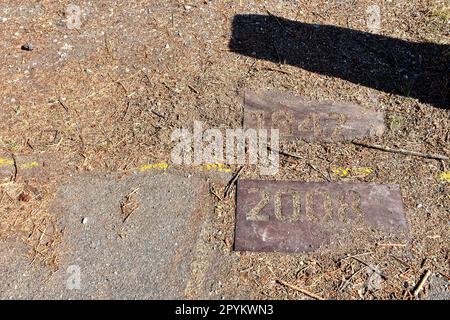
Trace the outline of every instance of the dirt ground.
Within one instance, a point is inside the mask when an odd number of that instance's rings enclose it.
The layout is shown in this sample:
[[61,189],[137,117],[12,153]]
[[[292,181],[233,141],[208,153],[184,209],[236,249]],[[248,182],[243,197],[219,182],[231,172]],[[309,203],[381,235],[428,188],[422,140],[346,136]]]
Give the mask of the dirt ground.
[[[4,178],[0,187],[0,240],[18,238],[28,244],[28,254],[34,268],[56,269],[58,265],[58,249],[65,238],[51,207],[58,186],[73,175],[86,172],[127,173],[155,167],[148,164],[170,163],[171,135],[174,129],[192,126],[194,120],[202,121],[208,128],[234,128],[242,126],[243,90],[272,90],[294,93],[315,101],[330,100],[357,103],[369,109],[384,112],[387,129],[383,136],[369,139],[365,142],[421,152],[450,156],[450,123],[448,99],[444,104],[427,103],[407,92],[395,94],[289,64],[281,56],[277,62],[230,49],[233,17],[240,14],[258,14],[272,17],[274,27],[283,22],[276,17],[317,25],[331,25],[367,32],[367,7],[378,4],[381,14],[381,35],[411,42],[440,44],[445,48],[435,59],[436,65],[448,68],[450,55],[449,3],[437,0],[349,1],[345,0],[323,1],[153,1],[149,0],[49,1],[4,0],[0,5],[0,102],[0,176]],[[302,155],[307,160],[281,156],[280,172],[270,179],[308,181],[339,181],[395,183],[400,185],[411,234],[410,242],[403,244],[366,243],[364,248],[349,246],[331,252],[326,250],[307,255],[297,254],[232,252],[234,225],[234,197],[217,201],[213,222],[215,233],[209,237],[210,245],[219,249],[225,257],[235,256],[228,279],[216,288],[223,297],[234,297],[239,291],[254,299],[305,299],[306,295],[279,284],[279,279],[329,299],[415,299],[411,293],[427,270],[440,279],[449,280],[449,238],[450,188],[448,175],[449,162],[378,151],[347,143],[297,143],[283,144],[283,150]],[[377,266],[387,277],[378,289],[372,290],[367,286],[370,276],[367,266],[360,261]],[[68,29],[66,9],[71,2],[81,8],[81,26],[74,29]],[[264,178],[255,170],[245,169],[240,178]],[[432,290],[428,281],[418,297],[426,298]],[[178,167],[179,171],[196,173],[198,167]],[[362,175],[359,168],[371,168]],[[442,92],[441,103],[449,93]],[[20,48],[29,43],[33,49]],[[239,167],[230,166],[234,173]]]

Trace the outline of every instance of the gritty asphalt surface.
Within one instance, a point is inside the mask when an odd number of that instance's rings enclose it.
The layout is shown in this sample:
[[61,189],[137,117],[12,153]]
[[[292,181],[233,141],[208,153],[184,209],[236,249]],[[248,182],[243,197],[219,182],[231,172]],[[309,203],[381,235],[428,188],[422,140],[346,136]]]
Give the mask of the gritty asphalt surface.
[[[193,276],[196,265],[203,263],[209,265],[208,256],[203,256],[198,244],[202,230],[207,223],[211,212],[211,202],[207,190],[208,185],[204,179],[192,176],[179,176],[171,174],[147,175],[137,174],[121,178],[116,175],[83,175],[72,180],[60,189],[54,207],[61,214],[60,221],[66,240],[58,271],[50,276],[45,269],[30,267],[28,259],[16,255],[16,245],[8,246],[1,246],[0,262],[2,278],[0,290],[0,298],[20,298],[107,299],[177,299],[186,297],[194,287],[199,288],[203,296],[208,298],[208,292],[201,283],[196,282],[199,278]],[[118,199],[122,199],[134,191],[137,209],[125,221]]]

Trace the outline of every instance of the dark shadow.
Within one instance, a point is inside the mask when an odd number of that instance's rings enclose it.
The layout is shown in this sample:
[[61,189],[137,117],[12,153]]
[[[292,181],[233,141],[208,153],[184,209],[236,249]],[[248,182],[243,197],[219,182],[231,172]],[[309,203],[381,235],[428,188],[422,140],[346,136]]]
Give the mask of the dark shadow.
[[236,15],[233,20],[232,29],[232,37],[229,46],[232,51],[259,59],[296,66],[312,72],[344,79],[353,83],[390,93],[416,98],[423,102],[445,109],[449,108],[449,67],[450,46],[431,43],[417,43],[330,25],[317,25],[288,20],[283,18],[270,15]]

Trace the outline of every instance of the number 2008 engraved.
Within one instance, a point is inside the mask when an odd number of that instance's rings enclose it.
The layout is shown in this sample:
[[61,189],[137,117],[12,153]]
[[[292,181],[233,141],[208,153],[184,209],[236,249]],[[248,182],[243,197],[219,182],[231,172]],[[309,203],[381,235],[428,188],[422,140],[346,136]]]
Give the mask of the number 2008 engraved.
[[[288,223],[295,223],[303,218],[309,221],[317,223],[321,223],[334,220],[338,220],[342,222],[347,223],[352,220],[357,223],[361,223],[364,216],[364,213],[361,207],[361,197],[359,193],[353,190],[342,193],[335,198],[335,203],[333,203],[333,198],[327,190],[319,188],[308,190],[304,195],[303,202],[306,208],[302,208],[302,200],[301,193],[294,189],[283,189],[276,192],[273,197],[274,211],[274,215],[277,220]],[[248,193],[260,193],[260,200],[246,215],[246,220],[251,221],[270,221],[270,216],[261,212],[271,201],[269,193],[265,190],[254,188],[249,188]],[[286,201],[291,201],[291,212],[284,212],[283,204],[288,204]]]

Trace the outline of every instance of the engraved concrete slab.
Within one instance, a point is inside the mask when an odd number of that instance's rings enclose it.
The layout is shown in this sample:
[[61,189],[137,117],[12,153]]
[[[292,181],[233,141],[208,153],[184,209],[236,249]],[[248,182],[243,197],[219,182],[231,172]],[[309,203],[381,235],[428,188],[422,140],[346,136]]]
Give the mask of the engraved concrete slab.
[[35,178],[41,181],[45,175],[48,168],[51,167],[55,170],[56,162],[51,156],[35,155],[16,155],[15,160],[9,155],[0,155],[0,181],[10,180],[15,174],[22,179],[26,179]]
[[299,139],[312,142],[317,141],[342,141],[382,134],[385,130],[384,117],[383,113],[371,111],[354,104],[342,104],[330,102],[323,102],[317,103],[309,102],[302,98],[288,93],[266,92],[257,93],[253,92],[246,92],[244,100],[244,128],[280,129],[280,138],[288,141]]
[[322,246],[337,242],[344,238],[354,240],[363,233],[369,233],[369,236],[374,236],[378,233],[388,236],[392,234],[397,235],[406,235],[408,231],[399,185],[383,185],[352,183],[312,183],[285,181],[240,180],[237,186],[237,199],[235,241],[235,250],[295,252],[307,252],[316,250]]

